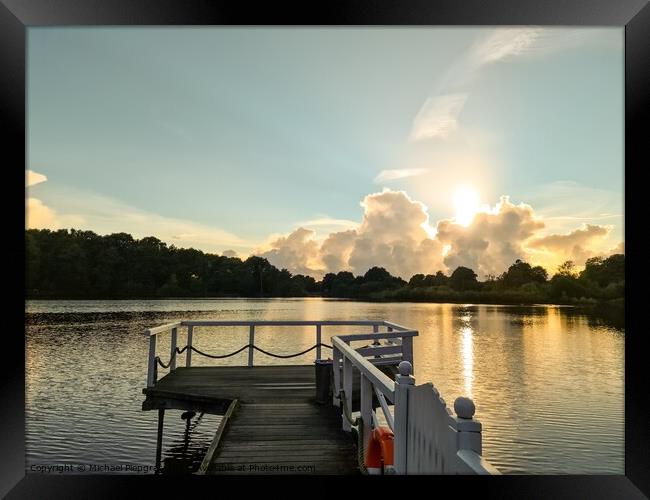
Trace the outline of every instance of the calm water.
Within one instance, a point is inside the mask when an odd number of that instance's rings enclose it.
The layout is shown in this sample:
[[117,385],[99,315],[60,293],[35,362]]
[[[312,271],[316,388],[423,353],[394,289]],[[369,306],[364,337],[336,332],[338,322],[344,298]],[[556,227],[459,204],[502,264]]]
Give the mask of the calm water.
[[[624,474],[624,332],[566,307],[544,306],[524,307],[481,305],[390,303],[368,303],[317,299],[221,300],[95,301],[32,301],[27,303],[26,346],[27,406],[26,410],[27,470],[48,465],[69,465],[76,473],[80,466],[100,465],[121,466],[112,472],[151,472],[156,460],[157,411],[141,412],[142,389],[146,381],[148,339],[143,335],[144,328],[180,319],[318,320],[386,319],[419,330],[414,349],[416,383],[432,381],[449,405],[460,394],[474,398],[477,408],[476,416],[483,424],[483,455],[504,473],[555,474],[559,473]],[[187,430],[180,411],[166,411],[162,456],[164,470],[196,469],[215,432],[219,416],[197,414]],[[315,342],[314,328],[292,328],[287,330],[259,328],[255,343],[275,353],[293,353],[311,346]],[[197,328],[194,335],[196,348],[212,353],[229,353],[247,343],[247,328],[223,329],[217,338],[213,330]],[[246,353],[219,362],[193,355],[193,364],[246,364]],[[288,363],[256,353],[255,364]],[[169,350],[168,335],[164,335],[158,351],[166,362]],[[288,361],[299,365],[313,362],[313,353]],[[323,341],[328,343],[330,334],[343,333],[341,329],[323,328]],[[184,334],[179,334],[179,345],[185,345]]]

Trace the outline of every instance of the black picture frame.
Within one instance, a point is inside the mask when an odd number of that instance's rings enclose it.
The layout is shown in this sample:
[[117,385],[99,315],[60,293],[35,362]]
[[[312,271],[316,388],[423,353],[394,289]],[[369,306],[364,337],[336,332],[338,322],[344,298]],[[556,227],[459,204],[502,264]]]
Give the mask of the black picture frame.
[[[645,370],[649,352],[644,343],[643,318],[633,312],[641,310],[644,297],[639,291],[645,280],[639,249],[644,227],[641,217],[644,194],[639,179],[648,164],[643,155],[647,140],[643,124],[648,123],[650,78],[650,9],[647,0],[501,0],[497,1],[465,0],[380,0],[311,2],[299,4],[232,2],[209,0],[0,0],[0,114],[3,124],[5,177],[8,187],[2,200],[5,210],[5,231],[11,235],[4,244],[9,256],[3,267],[12,268],[15,274],[5,286],[6,295],[2,326],[3,374],[0,378],[2,407],[0,414],[0,495],[10,498],[37,498],[110,497],[142,487],[152,496],[157,489],[170,494],[179,481],[156,477],[25,475],[25,343],[19,332],[24,328],[24,276],[24,219],[19,214],[19,192],[21,163],[25,167],[25,105],[26,32],[28,27],[64,25],[485,25],[625,26],[625,212],[626,278],[625,399],[625,476],[534,476],[407,478],[399,477],[379,479],[383,488],[389,481],[399,491],[406,487],[405,480],[426,481],[442,495],[442,483],[461,493],[476,488],[482,496],[506,498],[643,498],[644,494],[650,496],[650,431],[648,406],[650,392],[645,383]],[[181,491],[186,491],[187,481],[209,487],[214,493],[215,483],[199,478],[187,478]],[[338,479],[323,481],[323,491],[336,491]],[[281,480],[275,484],[286,486],[277,493],[285,495],[291,489]],[[219,478],[220,489],[225,479]]]

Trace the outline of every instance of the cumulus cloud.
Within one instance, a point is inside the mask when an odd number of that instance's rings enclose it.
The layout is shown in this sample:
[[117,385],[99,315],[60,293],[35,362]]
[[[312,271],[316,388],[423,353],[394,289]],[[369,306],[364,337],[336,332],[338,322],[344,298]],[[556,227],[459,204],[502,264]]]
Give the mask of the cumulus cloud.
[[625,245],[623,241],[622,241],[608,251],[608,255],[621,254],[625,254]]
[[368,194],[361,203],[364,212],[362,221],[357,228],[330,233],[319,246],[314,232],[299,228],[287,236],[274,239],[269,250],[258,253],[277,266],[285,267],[291,271],[320,275],[326,272],[349,270],[357,274],[365,273],[370,267],[381,266],[398,276],[409,276],[418,272],[434,272],[443,266],[441,243],[429,237],[433,229],[429,224],[427,209],[422,203],[413,200],[404,192],[385,189],[380,193]]
[[271,241],[269,245],[270,249],[263,251],[256,251],[255,254],[266,258],[277,267],[287,269],[294,273],[314,275],[320,274],[321,270],[318,266],[318,259],[319,245],[314,239],[315,232],[304,228],[300,227],[288,235],[279,237]]
[[468,226],[462,226],[451,220],[442,220],[437,225],[437,238],[449,248],[444,259],[447,268],[454,269],[459,266],[470,267],[482,275],[500,273],[518,258],[525,258],[527,254],[525,246],[526,241],[545,227],[543,221],[536,216],[531,206],[524,204],[514,205],[507,196],[503,196],[494,208],[478,213]]
[[538,261],[545,262],[548,266],[556,265],[567,260],[572,260],[577,266],[582,266],[588,258],[605,252],[598,252],[594,250],[609,234],[612,228],[611,226],[602,226],[589,224],[585,224],[582,228],[577,229],[567,234],[554,234],[542,237],[532,239],[528,244],[531,249],[538,252],[536,257]]
[[26,201],[26,228],[33,229],[55,229],[59,227],[56,221],[56,213],[48,207],[39,199],[29,197]]
[[336,232],[329,235],[322,244],[320,250],[321,258],[324,269],[330,272],[336,272],[340,270],[344,270],[349,268],[348,263],[357,235],[357,231],[353,229],[345,231]]
[[494,207],[484,207],[467,226],[458,224],[453,218],[440,220],[434,228],[430,223],[427,207],[404,192],[385,189],[381,192],[367,195],[361,203],[363,217],[358,227],[343,231],[335,231],[320,240],[314,231],[299,228],[288,235],[274,237],[263,251],[257,252],[275,265],[292,271],[320,277],[326,272],[351,271],[359,276],[374,266],[384,267],[392,274],[407,279],[418,273],[434,273],[439,270],[449,273],[459,266],[471,267],[482,277],[501,274],[517,259],[523,259],[535,265],[543,265],[551,272],[564,260],[574,260],[579,267],[590,256],[611,253],[615,249],[599,251],[599,246],[610,232],[610,226],[587,225],[567,233],[545,234],[546,228],[543,218],[536,214],[531,206],[523,203],[515,204],[505,195]]
[[[53,209],[45,205],[41,199],[30,196],[26,198],[26,207],[25,227],[29,229],[57,229],[60,227],[57,214]],[[26,189],[48,181],[46,176],[32,170],[27,169],[25,172],[25,185]]]
[[371,194],[365,197],[361,204],[364,210],[363,220],[358,230],[348,260],[349,267],[357,274],[363,273],[369,268],[375,266],[385,267],[389,272],[399,276],[409,276],[418,272],[434,272],[442,266],[442,248],[439,241],[429,238],[432,231],[426,206],[420,202],[413,200],[403,191],[394,191],[385,189],[380,193]]

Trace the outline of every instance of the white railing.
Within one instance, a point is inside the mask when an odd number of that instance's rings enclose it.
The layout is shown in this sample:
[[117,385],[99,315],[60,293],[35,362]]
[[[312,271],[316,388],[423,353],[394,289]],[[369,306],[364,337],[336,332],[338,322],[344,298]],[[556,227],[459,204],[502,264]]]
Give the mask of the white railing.
[[[315,360],[322,359],[322,340],[323,328],[331,326],[346,327],[372,327],[373,333],[361,333],[354,335],[355,340],[374,340],[373,345],[357,348],[362,356],[371,356],[370,363],[377,365],[395,365],[404,360],[413,362],[413,349],[412,338],[418,332],[396,324],[381,320],[309,321],[268,321],[262,320],[252,321],[210,320],[185,320],[148,329],[144,332],[149,338],[147,387],[153,387],[157,379],[157,339],[159,335],[169,333],[171,337],[169,357],[169,371],[175,371],[177,364],[178,333],[180,328],[187,328],[187,343],[185,347],[185,366],[191,367],[195,327],[209,328],[230,327],[248,327],[248,357],[247,366],[254,367],[255,339],[256,327],[314,327],[315,341]],[[386,339],[385,345],[380,343],[380,339]],[[384,332],[379,331],[383,328]]]
[[[416,386],[412,371],[412,360],[400,362],[399,373],[393,381],[350,345],[351,341],[365,339],[364,335],[333,336],[334,404],[351,409],[354,386],[353,381],[353,369],[358,370],[360,375],[360,412],[363,446],[367,450],[373,427],[378,427],[378,418],[372,401],[373,393],[377,397],[381,410],[394,436],[394,465],[396,474],[499,474],[499,471],[482,458],[481,424],[473,418],[475,407],[469,398],[458,398],[454,403],[455,414],[450,410],[435,388],[429,383]],[[342,430],[351,431],[351,424],[347,417],[342,415]],[[393,416],[387,403],[393,403]],[[339,401],[340,396],[346,401]]]

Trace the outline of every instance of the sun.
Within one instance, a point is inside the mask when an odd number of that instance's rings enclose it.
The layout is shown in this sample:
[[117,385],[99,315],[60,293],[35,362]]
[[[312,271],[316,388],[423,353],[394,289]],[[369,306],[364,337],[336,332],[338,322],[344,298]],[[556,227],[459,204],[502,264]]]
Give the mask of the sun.
[[454,191],[453,200],[456,212],[455,217],[455,221],[459,224],[465,226],[469,226],[477,212],[480,210],[480,200],[478,192],[474,189],[468,186],[460,186]]

